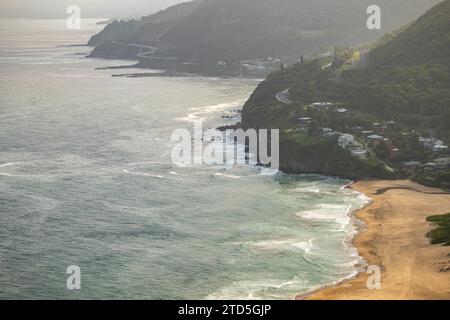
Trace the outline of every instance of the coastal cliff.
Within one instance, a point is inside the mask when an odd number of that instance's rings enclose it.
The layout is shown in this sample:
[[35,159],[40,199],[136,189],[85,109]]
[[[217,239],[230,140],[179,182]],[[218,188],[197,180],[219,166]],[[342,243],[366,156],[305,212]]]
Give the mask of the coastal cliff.
[[352,180],[373,179],[389,179],[397,177],[393,173],[387,170],[383,163],[373,160],[361,160],[352,157],[350,153],[338,146],[334,140],[324,140],[305,145],[300,143],[293,137],[288,135],[281,136],[280,147],[280,170],[287,173],[295,173],[322,174],[344,178]]
[[[352,45],[378,39],[387,31],[392,31],[415,18],[440,0],[378,0],[383,12],[383,30],[369,30],[365,27],[367,7],[372,4],[370,0],[345,0],[337,2],[333,0],[203,0],[179,4],[157,13],[142,18],[125,21],[115,21],[106,26],[103,31],[93,37],[87,45],[95,47],[90,56],[98,58],[138,59],[139,51],[124,48],[124,44],[135,44],[158,47],[155,57],[176,58],[183,62],[200,65],[200,68],[216,68],[216,73],[227,73],[228,69],[233,69],[232,74],[237,75],[258,70],[271,71],[273,66],[279,67],[280,62],[291,63],[298,61],[303,56],[314,54],[333,44]],[[152,67],[152,59],[139,59],[142,67]]]
[[332,54],[312,60],[298,63],[273,73],[261,83],[244,106],[242,113],[242,128],[255,128],[280,129],[280,163],[284,171],[298,173],[317,173],[341,176],[354,179],[387,179],[409,177],[424,184],[450,188],[450,160],[448,146],[450,142],[450,57],[448,53],[450,25],[450,1],[446,0],[430,10],[411,25],[371,46],[356,49],[335,47]]

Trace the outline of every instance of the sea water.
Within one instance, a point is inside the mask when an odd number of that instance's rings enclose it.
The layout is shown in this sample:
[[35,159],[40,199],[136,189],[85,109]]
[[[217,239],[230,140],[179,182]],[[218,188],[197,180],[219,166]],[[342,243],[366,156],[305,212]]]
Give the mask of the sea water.
[[[145,77],[139,78],[111,77],[124,70],[95,70],[100,67],[132,63],[84,58],[90,48],[72,45],[84,43],[99,29],[94,20],[84,20],[81,31],[65,30],[65,20],[0,20],[0,298],[99,299],[114,298],[139,299],[286,299],[355,274],[359,256],[349,243],[356,229],[350,216],[352,211],[362,206],[367,200],[359,194],[342,187],[349,182],[324,176],[275,174],[262,168],[251,166],[228,168],[209,166],[177,167],[171,163],[171,133],[178,128],[192,129],[192,120],[203,119],[209,128],[233,122],[222,117],[241,107],[257,85],[257,80],[192,77]],[[67,290],[67,268],[74,265],[81,269],[81,290]],[[126,73],[146,72],[127,68]]]

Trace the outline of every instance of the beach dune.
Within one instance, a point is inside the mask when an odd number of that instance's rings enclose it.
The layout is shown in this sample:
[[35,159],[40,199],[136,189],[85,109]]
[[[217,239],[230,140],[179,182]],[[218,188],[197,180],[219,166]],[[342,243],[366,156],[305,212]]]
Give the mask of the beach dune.
[[390,300],[407,299],[411,300],[434,299],[450,299],[450,247],[438,245],[431,245],[426,235],[433,227],[425,220],[429,216],[450,213],[450,195],[439,189],[425,187],[407,180],[397,181],[363,181],[353,184],[352,188],[365,194],[373,199],[372,203],[357,214],[358,218],[367,225],[354,240],[354,244],[358,249],[361,256],[371,265],[379,266],[381,270],[381,289],[368,289],[367,284],[370,274],[362,272],[355,278],[341,283],[335,286],[325,288],[312,293],[306,296],[298,296],[297,299],[358,300]]

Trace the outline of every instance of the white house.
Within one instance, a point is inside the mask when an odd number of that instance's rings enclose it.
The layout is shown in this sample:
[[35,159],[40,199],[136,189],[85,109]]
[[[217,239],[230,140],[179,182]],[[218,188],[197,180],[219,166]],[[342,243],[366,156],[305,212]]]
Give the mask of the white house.
[[444,152],[448,151],[448,146],[441,144],[437,144],[432,147],[432,151],[437,153],[440,152]]
[[372,146],[376,146],[380,144],[384,139],[385,138],[381,136],[376,134],[373,134],[366,137],[368,143]]
[[387,129],[396,125],[396,122],[391,120],[392,121],[383,121],[382,125],[383,127],[383,129]]
[[354,149],[356,150],[351,150],[352,157],[353,156],[361,159],[365,159],[367,156],[367,152],[368,154],[367,150],[361,149]]
[[434,152],[444,152],[448,151],[448,146],[444,145],[443,141],[433,138],[428,138],[420,137],[419,140],[426,149],[431,150]]
[[297,119],[302,123],[310,123],[312,119],[311,117],[302,117]]
[[448,158],[440,158],[435,160],[434,162],[437,166],[438,168],[443,169],[450,168],[450,157],[446,157]]
[[338,141],[338,145],[343,148],[346,148],[350,146],[355,144],[355,139],[353,135],[349,134],[343,134],[339,137]]
[[311,105],[314,107],[324,107],[332,105],[332,103],[328,102],[316,102]]
[[379,135],[374,134],[372,135],[367,136],[367,139],[370,141],[381,141],[385,138]]

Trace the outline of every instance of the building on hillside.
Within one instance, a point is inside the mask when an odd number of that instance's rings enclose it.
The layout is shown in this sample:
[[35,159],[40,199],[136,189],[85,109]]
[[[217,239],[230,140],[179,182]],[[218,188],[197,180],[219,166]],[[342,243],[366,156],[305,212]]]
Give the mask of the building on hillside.
[[334,105],[333,103],[329,102],[315,102],[311,104],[312,109],[318,111],[329,111]]
[[447,158],[441,158],[434,160],[434,162],[436,165],[438,169],[446,169],[450,168],[450,157],[445,157]]
[[312,120],[312,118],[310,117],[302,117],[298,118],[298,119],[300,123],[305,123],[310,124]]
[[377,122],[372,124],[373,128],[374,132],[380,134],[384,133],[384,128],[382,124],[383,123],[379,123]]
[[352,150],[351,151],[352,156],[362,159],[366,159],[368,154],[367,150],[365,150],[361,148]]
[[428,162],[430,163],[427,163],[421,166],[424,170],[430,172],[435,171],[437,167],[436,163],[432,162]]
[[366,137],[366,139],[367,143],[372,147],[378,146],[384,139],[385,138],[381,136],[376,134],[373,134]]
[[300,117],[302,118],[298,118],[299,122],[297,132],[309,132],[310,125],[312,120],[312,118],[308,117]]
[[338,139],[338,145],[342,148],[347,148],[350,146],[354,145],[356,141],[355,140],[354,136],[350,134],[342,134]]
[[384,145],[385,143],[387,147],[391,149],[395,148],[395,146],[392,141],[391,139],[385,138],[383,139]]
[[431,150],[434,145],[438,142],[439,142],[439,140],[432,138],[430,138],[420,137],[419,140],[425,149]]
[[396,122],[391,120],[392,121],[383,121],[382,124],[382,128],[386,130],[396,126]]
[[449,151],[448,150],[448,146],[444,145],[443,141],[432,137],[430,138],[420,137],[419,140],[422,144],[424,148],[432,151],[436,153],[445,152]]
[[316,102],[312,103],[312,106],[315,107],[325,107],[333,105],[333,103],[329,102]]
[[448,151],[448,146],[447,146],[443,144],[437,144],[432,147],[432,151],[436,153],[444,153]]
[[391,157],[395,157],[399,155],[400,153],[400,149],[396,148],[392,148],[390,153]]
[[359,142],[357,141],[353,135],[349,134],[345,134],[339,133],[338,144],[341,148],[349,150],[352,156],[361,159],[366,159],[368,154],[367,150],[365,150],[363,145]]

